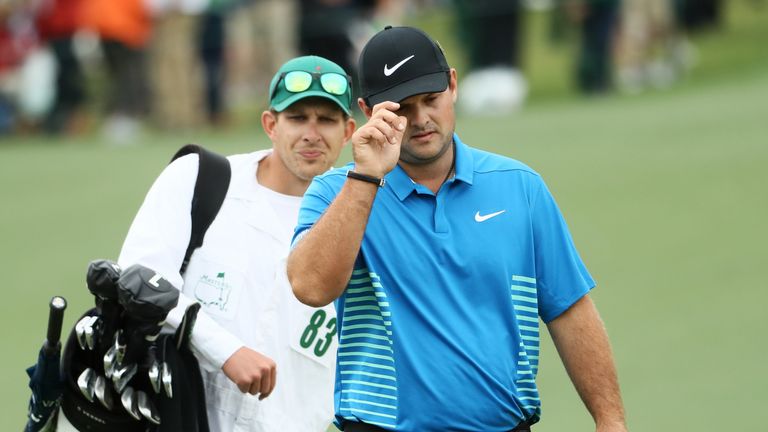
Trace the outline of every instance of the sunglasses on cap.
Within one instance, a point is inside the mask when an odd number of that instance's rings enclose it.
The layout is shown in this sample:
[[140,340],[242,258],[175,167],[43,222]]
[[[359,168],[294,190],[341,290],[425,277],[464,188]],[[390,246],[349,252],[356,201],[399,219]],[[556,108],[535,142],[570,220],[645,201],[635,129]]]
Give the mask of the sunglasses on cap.
[[303,71],[282,72],[274,87],[271,91],[272,99],[274,99],[278,87],[282,81],[286,90],[292,93],[300,93],[308,90],[311,86],[314,80],[319,80],[321,86],[324,91],[330,94],[340,96],[345,94],[351,86],[351,77],[334,72],[319,73],[317,72],[312,73]]

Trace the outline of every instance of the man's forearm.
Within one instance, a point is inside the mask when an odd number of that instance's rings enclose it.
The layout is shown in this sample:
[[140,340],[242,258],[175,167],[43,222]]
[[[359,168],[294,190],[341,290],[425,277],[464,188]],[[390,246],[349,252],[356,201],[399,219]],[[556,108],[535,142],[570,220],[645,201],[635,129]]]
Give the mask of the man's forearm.
[[355,260],[358,254],[367,222],[378,187],[373,184],[355,180],[347,180],[336,198],[317,222],[304,237],[300,239],[288,257],[287,268],[288,277],[295,295],[301,302],[314,307],[324,306],[341,295],[347,284],[353,270]]
[[587,294],[569,309],[548,325],[555,345],[567,371],[578,393],[595,421],[598,430],[613,431],[626,431],[624,413],[614,361],[607,335],[602,321],[594,305]]

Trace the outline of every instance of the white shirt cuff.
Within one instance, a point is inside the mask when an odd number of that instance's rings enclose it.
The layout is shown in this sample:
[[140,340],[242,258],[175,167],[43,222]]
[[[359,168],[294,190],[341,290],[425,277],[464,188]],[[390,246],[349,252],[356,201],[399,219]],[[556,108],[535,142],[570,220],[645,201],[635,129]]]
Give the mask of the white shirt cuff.
[[[239,349],[245,345],[241,340],[222,327],[202,310],[199,310],[192,332],[191,345],[192,350],[198,359],[201,368],[210,372],[220,371],[225,362]],[[179,304],[167,315],[167,323],[174,328],[178,328],[188,306],[195,302],[183,294],[179,298]]]

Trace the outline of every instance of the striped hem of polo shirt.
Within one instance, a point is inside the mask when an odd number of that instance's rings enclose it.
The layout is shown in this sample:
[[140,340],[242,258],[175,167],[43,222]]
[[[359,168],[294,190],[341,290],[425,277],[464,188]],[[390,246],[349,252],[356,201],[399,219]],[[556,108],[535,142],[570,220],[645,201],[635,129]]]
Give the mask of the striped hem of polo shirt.
[[535,381],[539,365],[539,351],[540,335],[536,278],[519,275],[512,275],[513,283],[510,288],[510,293],[521,340],[517,370],[518,378],[515,382],[517,388],[522,409],[529,416],[541,416],[541,403],[539,393]]
[[393,349],[391,313],[387,298],[377,275],[366,268],[359,268],[354,270],[343,299],[343,310],[341,332],[339,336],[338,363],[337,377],[340,384],[340,395],[337,415],[351,421],[359,421],[386,428],[395,428],[398,408],[397,399],[398,392]]

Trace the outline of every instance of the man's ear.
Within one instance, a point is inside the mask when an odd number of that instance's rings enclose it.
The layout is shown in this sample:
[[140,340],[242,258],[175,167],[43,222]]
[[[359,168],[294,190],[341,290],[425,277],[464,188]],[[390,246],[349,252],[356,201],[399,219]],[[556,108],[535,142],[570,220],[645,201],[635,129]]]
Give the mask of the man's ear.
[[364,114],[367,118],[371,118],[372,114],[372,108],[368,107],[363,99],[364,98],[358,98],[358,105],[360,109]]
[[349,141],[354,133],[356,129],[356,123],[355,119],[351,116],[348,116],[345,122],[344,145],[346,145]]
[[451,67],[449,75],[449,89],[451,89],[453,102],[455,103],[457,101],[458,93],[458,82],[456,69],[452,68]]
[[263,130],[270,139],[274,139],[274,133],[276,124],[278,120],[277,115],[278,117],[279,113],[275,113],[270,110],[264,110],[261,116],[261,122]]

